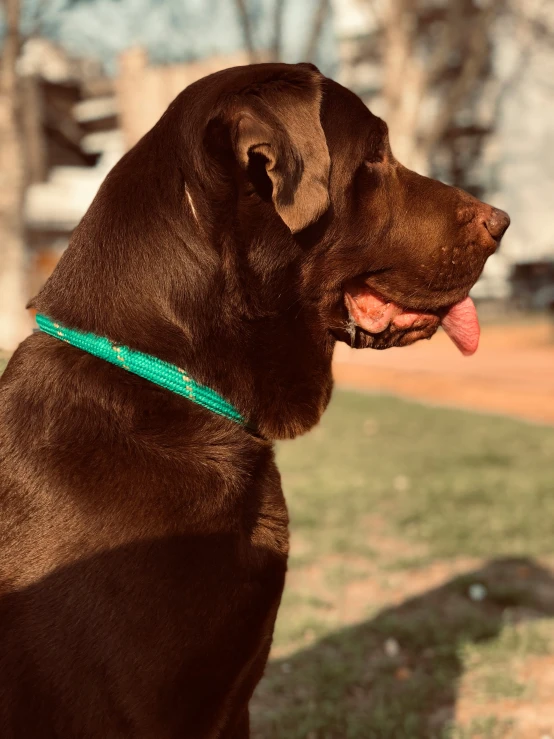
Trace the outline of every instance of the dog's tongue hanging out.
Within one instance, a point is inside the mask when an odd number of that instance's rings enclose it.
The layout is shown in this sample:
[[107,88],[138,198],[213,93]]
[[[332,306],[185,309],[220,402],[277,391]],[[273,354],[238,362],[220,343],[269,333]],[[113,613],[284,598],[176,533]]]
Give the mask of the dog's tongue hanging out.
[[[389,327],[404,330],[412,329],[417,331],[439,321],[437,314],[414,311],[407,311],[395,303],[386,301],[366,286],[358,287],[346,291],[345,302],[351,317],[356,324],[369,333],[379,334]],[[473,301],[468,297],[449,308],[440,321],[442,327],[461,353],[467,356],[472,355],[478,349],[480,329],[476,310]]]
[[441,324],[446,333],[464,355],[468,356],[473,354],[477,350],[480,336],[480,328],[476,309],[471,297],[467,298],[451,307],[443,318]]

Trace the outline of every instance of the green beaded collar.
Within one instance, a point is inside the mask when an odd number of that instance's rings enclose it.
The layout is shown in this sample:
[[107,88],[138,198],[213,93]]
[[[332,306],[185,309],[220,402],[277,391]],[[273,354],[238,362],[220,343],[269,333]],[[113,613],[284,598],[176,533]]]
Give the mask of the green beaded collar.
[[107,338],[67,328],[43,315],[38,314],[35,319],[41,331],[111,363],[184,397],[217,414],[225,417],[241,425],[246,426],[246,422],[238,411],[215,391],[196,382],[182,369],[158,358],[126,347],[114,344]]

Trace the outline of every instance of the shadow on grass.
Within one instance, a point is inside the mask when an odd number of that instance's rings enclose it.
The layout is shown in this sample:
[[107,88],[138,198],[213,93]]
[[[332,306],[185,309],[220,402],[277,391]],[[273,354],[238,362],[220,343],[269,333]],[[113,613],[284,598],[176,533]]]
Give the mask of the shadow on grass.
[[[531,559],[505,559],[492,560],[482,569],[454,579],[443,586],[384,611],[368,622],[336,633],[287,659],[272,661],[252,703],[253,736],[257,739],[431,739],[448,736],[456,702],[458,685],[463,666],[461,653],[465,645],[492,639],[499,635],[504,625],[554,615],[554,575]],[[544,641],[535,647],[538,652],[547,650]]]

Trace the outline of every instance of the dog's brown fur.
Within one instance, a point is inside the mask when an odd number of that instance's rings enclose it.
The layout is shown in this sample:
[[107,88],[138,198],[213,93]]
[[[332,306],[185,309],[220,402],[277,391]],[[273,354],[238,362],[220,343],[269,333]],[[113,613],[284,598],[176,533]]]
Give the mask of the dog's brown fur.
[[264,669],[285,577],[287,553],[287,514],[272,450],[272,439],[293,437],[316,425],[331,396],[331,356],[337,337],[360,346],[403,345],[421,337],[412,332],[348,333],[343,287],[351,280],[366,277],[377,290],[407,307],[438,311],[465,297],[497,243],[485,227],[491,209],[465,193],[419,176],[398,164],[390,152],[385,124],[369,112],[358,98],[308,65],[265,64],[226,70],[190,86],[174,102],[159,122],[111,171],[52,276],[31,306],[70,327],[93,332],[176,364],[232,402],[259,430],[255,434],[184,399],[47,335],[37,333],[22,343],[7,367],[0,386],[0,734],[3,739],[247,738],[248,701]]

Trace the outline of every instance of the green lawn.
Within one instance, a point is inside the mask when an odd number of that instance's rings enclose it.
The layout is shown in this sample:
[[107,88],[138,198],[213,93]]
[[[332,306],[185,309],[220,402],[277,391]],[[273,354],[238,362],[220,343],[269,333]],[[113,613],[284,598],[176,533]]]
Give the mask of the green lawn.
[[526,666],[543,657],[550,661],[554,643],[554,578],[549,568],[554,548],[554,430],[502,418],[431,408],[386,397],[337,392],[320,426],[306,437],[279,445],[278,458],[291,516],[292,544],[289,578],[276,629],[273,658],[253,703],[254,736],[258,739],[404,739],[442,737],[518,737],[521,725],[510,717],[503,700],[527,701],[540,714],[540,688],[525,673]]
[[432,557],[455,555],[543,554],[554,551],[554,429],[497,417],[428,407],[390,398],[337,391],[320,425],[308,436],[279,445],[278,458],[295,533],[306,541],[301,559],[305,563],[326,554],[346,552],[370,553],[372,530],[363,525],[365,516],[383,516],[394,531],[415,542],[426,544]]

